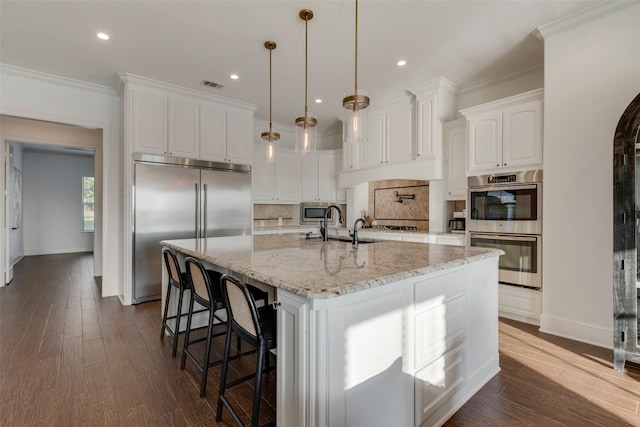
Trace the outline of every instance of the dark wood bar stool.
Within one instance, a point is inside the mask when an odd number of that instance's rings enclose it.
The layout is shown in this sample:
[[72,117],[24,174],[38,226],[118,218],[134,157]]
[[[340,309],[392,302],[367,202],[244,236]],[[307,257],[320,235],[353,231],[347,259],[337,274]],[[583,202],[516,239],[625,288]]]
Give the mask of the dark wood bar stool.
[[[160,337],[162,341],[167,333],[173,337],[172,352],[172,357],[176,357],[179,334],[185,333],[185,331],[180,331],[180,325],[182,318],[188,316],[188,313],[182,313],[183,300],[185,292],[189,290],[189,298],[191,295],[191,287],[186,273],[182,272],[175,253],[168,248],[163,248],[162,253],[168,275],[168,283],[163,314],[161,332]],[[172,316],[168,316],[168,312],[171,301],[172,288],[176,289],[178,293],[177,313]],[[197,312],[208,311],[205,309],[196,311]],[[174,320],[173,327],[169,324]]]
[[[181,363],[181,369],[185,369],[187,357],[191,360],[201,373],[200,397],[205,397],[207,377],[209,368],[221,364],[223,360],[210,361],[211,345],[212,338],[226,334],[228,329],[226,306],[221,290],[221,273],[206,269],[199,260],[188,256],[185,261],[187,277],[191,287],[192,297],[189,306],[183,353]],[[205,307],[204,311],[209,311],[206,336],[193,339],[192,332],[196,329],[192,328],[193,315],[199,311],[194,311],[195,302]],[[265,307],[267,303],[268,293],[253,287],[249,287],[254,298],[260,298],[264,303]],[[200,361],[196,351],[192,351],[191,346],[205,340],[204,357]],[[251,350],[245,353],[235,355],[232,359],[255,353],[256,350]],[[224,330],[214,333],[214,326],[223,326]],[[217,313],[225,309],[225,316],[221,317]]]
[[[268,355],[270,350],[276,347],[276,311],[270,304],[257,308],[255,300],[250,291],[250,287],[240,280],[230,275],[223,275],[221,279],[221,291],[227,306],[228,320],[222,371],[216,416],[216,421],[220,422],[222,418],[223,404],[231,414],[235,422],[240,426],[244,426],[238,415],[225,395],[227,389],[251,379],[255,379],[251,423],[251,427],[257,427],[258,423],[262,384],[262,374],[269,369]],[[231,339],[231,332],[236,333],[241,339],[257,349],[256,372],[233,381],[227,382],[227,376],[229,368],[229,362],[233,359],[230,355]],[[263,370],[263,361],[266,361],[267,368]]]

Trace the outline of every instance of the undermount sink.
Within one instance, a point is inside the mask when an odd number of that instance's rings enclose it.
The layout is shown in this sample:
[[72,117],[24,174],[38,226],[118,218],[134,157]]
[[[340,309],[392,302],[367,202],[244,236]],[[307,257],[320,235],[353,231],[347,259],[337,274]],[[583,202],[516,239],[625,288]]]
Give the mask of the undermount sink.
[[[352,238],[348,236],[332,236],[330,235],[328,239],[331,241],[331,240],[335,241],[339,241],[352,242]],[[358,240],[359,244],[364,244],[382,242],[383,240],[367,238],[359,238]]]

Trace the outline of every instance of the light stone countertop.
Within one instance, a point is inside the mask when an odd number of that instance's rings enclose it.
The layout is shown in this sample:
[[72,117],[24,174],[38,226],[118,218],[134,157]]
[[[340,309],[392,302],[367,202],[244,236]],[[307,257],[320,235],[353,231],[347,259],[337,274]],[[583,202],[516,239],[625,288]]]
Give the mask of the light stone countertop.
[[285,290],[309,299],[323,299],[356,292],[360,290],[396,282],[400,280],[427,274],[502,255],[502,250],[391,241],[361,244],[355,249],[350,242],[334,241],[324,242],[320,239],[305,239],[299,234],[236,236],[199,239],[165,240],[160,243],[186,255],[192,256],[262,283]]

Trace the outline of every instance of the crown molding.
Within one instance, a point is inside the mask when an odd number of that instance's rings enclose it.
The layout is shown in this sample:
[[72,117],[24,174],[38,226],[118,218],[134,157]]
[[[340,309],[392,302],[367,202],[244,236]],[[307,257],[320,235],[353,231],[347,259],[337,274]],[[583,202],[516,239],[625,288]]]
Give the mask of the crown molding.
[[541,26],[534,30],[532,34],[542,40],[550,37],[582,26],[636,5],[640,4],[640,0],[633,0],[631,1],[610,1],[592,7],[583,11]]
[[192,89],[183,87],[137,75],[129,73],[117,73],[117,77],[122,83],[117,83],[116,87],[119,93],[128,88],[145,88],[165,92],[169,92],[178,95],[186,96],[191,98],[200,99],[204,101],[214,101],[220,104],[246,109],[254,112],[258,109],[257,105],[242,101]]
[[545,66],[542,64],[536,64],[531,66],[507,73],[494,75],[478,80],[460,85],[458,89],[457,95],[463,95],[470,92],[484,88],[500,84],[525,75],[543,71]]
[[45,82],[52,83],[74,88],[98,93],[104,95],[117,96],[117,95],[113,88],[59,76],[46,73],[5,64],[0,64],[0,73],[4,75],[10,75],[37,80]]

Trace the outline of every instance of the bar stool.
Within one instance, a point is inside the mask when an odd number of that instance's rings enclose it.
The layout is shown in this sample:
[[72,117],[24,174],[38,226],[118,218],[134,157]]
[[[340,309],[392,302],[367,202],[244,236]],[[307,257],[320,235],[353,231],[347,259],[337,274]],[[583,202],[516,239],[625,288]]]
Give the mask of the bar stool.
[[[200,397],[205,397],[207,378],[209,368],[221,364],[223,359],[210,362],[211,344],[212,338],[227,334],[227,320],[215,314],[222,310],[226,310],[226,305],[221,292],[220,283],[221,273],[207,269],[196,259],[188,256],[185,260],[187,277],[191,287],[192,297],[190,302],[181,365],[181,369],[185,369],[187,357],[192,361],[201,374]],[[206,336],[193,339],[191,334],[195,329],[191,329],[193,315],[199,311],[194,311],[195,302],[203,306],[204,310],[209,312]],[[202,361],[198,360],[197,352],[192,351],[191,346],[205,340],[205,352]],[[253,287],[250,290],[267,305],[268,293]],[[226,329],[214,334],[213,328],[219,325],[224,325]],[[233,358],[256,352],[253,350],[246,353],[235,355]]]
[[[162,252],[168,276],[168,283],[165,301],[160,338],[163,340],[167,331],[173,338],[172,351],[172,357],[175,357],[177,352],[178,338],[179,334],[186,332],[180,330],[181,317],[188,316],[188,313],[182,313],[183,299],[185,291],[190,290],[191,287],[186,273],[182,272],[176,256],[169,248],[163,248]],[[172,287],[177,289],[178,295],[178,302],[176,315],[168,316],[168,311],[171,301]],[[175,320],[173,329],[169,323],[170,320]],[[206,309],[195,311],[198,312],[207,311]]]
[[[223,363],[216,416],[216,421],[221,422],[223,406],[228,409],[236,423],[240,426],[244,426],[238,415],[225,395],[227,389],[253,378],[255,379],[251,423],[251,427],[257,427],[258,422],[262,383],[263,365],[263,360],[267,360],[266,364],[268,370],[268,355],[270,350],[276,347],[276,311],[270,304],[257,308],[248,286],[240,280],[232,276],[224,274],[221,279],[221,290],[227,307],[228,321]],[[256,348],[257,352],[255,373],[243,377],[227,383],[227,376],[230,359],[231,335],[232,331],[236,333],[241,339]]]

